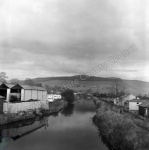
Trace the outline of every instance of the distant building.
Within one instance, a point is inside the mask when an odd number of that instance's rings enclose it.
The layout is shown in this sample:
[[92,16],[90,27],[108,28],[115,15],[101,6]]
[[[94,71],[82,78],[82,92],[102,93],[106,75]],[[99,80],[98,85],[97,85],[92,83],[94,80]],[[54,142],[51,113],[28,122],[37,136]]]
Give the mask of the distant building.
[[48,94],[47,96],[47,100],[50,102],[52,102],[56,100],[61,99],[63,97],[59,94]]
[[131,100],[136,99],[136,96],[135,96],[131,94],[127,95],[125,95],[121,97],[121,101],[120,101],[122,106],[124,106],[124,104],[126,101],[130,101]]
[[126,101],[124,105],[125,109],[132,110],[139,110],[139,105],[146,101],[146,100],[137,99],[134,99]]
[[139,115],[144,116],[142,117],[147,116],[149,117],[149,101],[145,101],[147,102],[143,102],[143,103],[139,105]]

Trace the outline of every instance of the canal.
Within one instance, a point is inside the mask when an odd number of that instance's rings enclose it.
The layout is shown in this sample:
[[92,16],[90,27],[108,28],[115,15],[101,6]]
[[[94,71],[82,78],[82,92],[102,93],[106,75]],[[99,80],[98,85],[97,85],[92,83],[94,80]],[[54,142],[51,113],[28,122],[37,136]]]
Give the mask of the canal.
[[92,118],[95,114],[96,109],[94,104],[92,100],[80,100],[75,102],[75,104],[65,108],[65,109],[57,114],[53,114],[52,116],[46,117],[42,119],[38,119],[33,121],[31,120],[27,122],[21,123],[12,127],[12,126],[2,129],[1,130],[1,137],[0,150],[36,150],[92,150],[108,150],[108,149],[101,141],[97,133],[98,133],[97,128],[93,125],[92,120]]

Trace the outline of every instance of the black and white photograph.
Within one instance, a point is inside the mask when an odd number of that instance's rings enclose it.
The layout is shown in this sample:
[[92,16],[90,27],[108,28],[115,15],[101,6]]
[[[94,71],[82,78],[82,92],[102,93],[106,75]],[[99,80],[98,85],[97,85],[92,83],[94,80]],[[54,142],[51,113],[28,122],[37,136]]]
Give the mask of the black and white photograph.
[[149,49],[149,0],[0,0],[0,150],[104,150],[149,150]]

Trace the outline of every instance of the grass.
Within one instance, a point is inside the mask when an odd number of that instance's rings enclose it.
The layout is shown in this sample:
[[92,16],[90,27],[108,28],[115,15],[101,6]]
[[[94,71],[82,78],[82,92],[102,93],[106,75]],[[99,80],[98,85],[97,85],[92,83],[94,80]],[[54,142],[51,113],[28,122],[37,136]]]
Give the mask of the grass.
[[105,144],[112,149],[127,150],[148,150],[149,148],[149,133],[145,128],[149,127],[149,123],[139,119],[135,118],[131,116],[120,114],[117,112],[112,110],[112,107],[107,103],[103,101],[100,101],[100,104],[98,101],[98,107],[96,116],[94,116],[93,120],[94,124],[98,127],[99,133],[99,135]]
[[[91,89],[95,92],[98,88],[101,92],[105,93],[103,92],[109,92],[105,89],[111,85],[111,82],[109,81],[79,81],[79,85],[77,86],[72,86],[73,89],[77,91],[81,91],[85,92],[86,90]],[[148,93],[149,85],[149,83],[147,82],[131,80],[125,80],[125,84],[127,89],[131,94],[138,95],[139,93],[146,94]],[[46,85],[48,85],[52,87],[58,86],[63,87],[63,85],[69,85],[71,81],[72,80],[50,80],[48,81],[44,81],[41,83],[45,86]]]

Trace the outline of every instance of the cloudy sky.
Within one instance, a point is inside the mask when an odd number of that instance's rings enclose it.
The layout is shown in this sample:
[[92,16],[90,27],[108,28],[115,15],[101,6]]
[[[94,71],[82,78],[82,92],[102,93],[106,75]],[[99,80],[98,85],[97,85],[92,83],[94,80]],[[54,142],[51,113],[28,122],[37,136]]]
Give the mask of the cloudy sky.
[[98,64],[106,61],[110,56],[114,56],[126,49],[133,43],[136,45],[137,49],[134,53],[119,61],[113,65],[109,66],[107,70],[96,73],[95,76],[112,77],[119,77],[127,79],[137,79],[147,81],[149,81],[149,58],[148,60],[149,52],[149,45],[147,41],[149,40],[149,18],[148,20],[149,1],[145,0],[0,0],[0,71],[5,71],[9,78],[17,78],[21,79],[28,78],[73,75],[79,74],[83,72],[87,72]]

